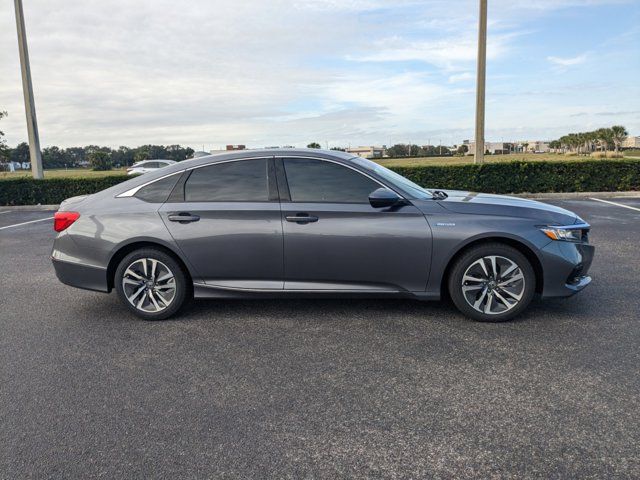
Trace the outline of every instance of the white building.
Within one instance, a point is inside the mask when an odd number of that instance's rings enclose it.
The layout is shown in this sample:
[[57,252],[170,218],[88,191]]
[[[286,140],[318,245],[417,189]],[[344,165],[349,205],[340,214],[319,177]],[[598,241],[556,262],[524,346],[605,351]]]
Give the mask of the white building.
[[621,147],[624,148],[640,148],[640,136],[629,136],[622,142]]
[[354,154],[364,158],[381,158],[385,156],[386,151],[385,147],[363,146],[359,146],[361,147],[347,148],[346,151]]
[[[485,152],[489,152],[491,154],[505,154],[509,153],[509,145],[505,143],[501,142],[485,142]],[[467,146],[469,148],[465,155],[475,155],[475,141],[471,141],[469,142],[465,140],[462,144]]]
[[529,140],[527,141],[519,142],[519,145],[523,145],[526,144],[526,151],[534,153],[547,153],[551,150],[548,142],[537,140]]

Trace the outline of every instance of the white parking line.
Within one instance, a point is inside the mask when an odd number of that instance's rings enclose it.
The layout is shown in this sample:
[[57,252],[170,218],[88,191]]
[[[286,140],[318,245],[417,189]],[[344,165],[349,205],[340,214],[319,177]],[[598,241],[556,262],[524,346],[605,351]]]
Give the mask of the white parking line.
[[11,225],[8,226],[0,227],[0,230],[16,227],[33,223],[40,222],[53,219],[53,217],[47,217],[47,218],[29,221]]
[[9,213],[12,211],[2,211],[1,213],[0,211],[0,215],[3,214]]
[[640,211],[640,208],[635,207],[623,204],[610,201],[597,198],[590,198],[590,200],[592,200],[617,206],[620,207],[631,209],[636,211]]

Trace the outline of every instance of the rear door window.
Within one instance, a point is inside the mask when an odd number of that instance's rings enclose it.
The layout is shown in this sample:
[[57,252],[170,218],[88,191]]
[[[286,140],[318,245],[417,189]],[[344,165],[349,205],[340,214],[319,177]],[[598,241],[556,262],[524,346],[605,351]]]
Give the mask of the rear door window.
[[250,159],[216,164],[194,169],[185,185],[185,202],[264,202],[269,201],[268,176],[268,163],[266,159]]

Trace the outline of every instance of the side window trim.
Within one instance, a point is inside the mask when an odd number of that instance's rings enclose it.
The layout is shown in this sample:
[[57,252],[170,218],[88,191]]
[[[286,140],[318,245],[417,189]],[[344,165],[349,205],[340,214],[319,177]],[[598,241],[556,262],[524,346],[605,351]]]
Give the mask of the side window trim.
[[174,172],[152,180],[130,189],[126,191],[119,194],[115,195],[115,198],[131,197],[135,195],[139,190],[151,184],[164,179],[173,175],[183,174],[186,170],[179,170],[181,171]]
[[276,170],[275,159],[272,157],[268,159],[268,164],[267,168],[268,174],[268,198],[270,202],[280,202],[278,186],[276,176],[277,175]]
[[273,156],[259,156],[255,157],[249,156],[248,157],[236,158],[225,160],[219,161],[215,161],[208,163],[194,166],[187,168],[187,171],[190,172],[194,170],[211,166],[216,165],[247,160],[255,160],[264,159],[268,160],[274,158]]
[[283,157],[278,157],[273,161],[275,162],[277,185],[279,193],[279,197],[281,202],[291,202],[291,197],[287,179],[284,167],[284,162]]
[[[397,194],[404,199],[404,195],[403,195],[379,180],[353,167],[334,160],[320,157],[312,157],[293,155],[292,156],[276,157],[276,167],[278,170],[278,186],[280,190],[281,200],[283,202],[298,203],[321,203],[325,204],[334,203],[361,205],[369,203],[367,202],[332,202],[324,201],[302,202],[297,202],[291,199],[291,196],[285,169],[284,164],[284,159],[302,159],[313,160],[336,164],[345,168],[352,170],[378,184],[382,187],[395,192]],[[286,186],[286,198],[283,198],[283,190],[280,186],[281,182]]]
[[191,170],[185,170],[171,192],[165,203],[184,203],[185,197],[185,185],[187,180],[191,173]]

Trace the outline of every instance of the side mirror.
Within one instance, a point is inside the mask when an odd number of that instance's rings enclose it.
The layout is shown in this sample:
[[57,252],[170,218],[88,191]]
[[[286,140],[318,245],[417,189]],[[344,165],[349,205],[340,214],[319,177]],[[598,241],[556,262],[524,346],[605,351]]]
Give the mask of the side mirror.
[[379,188],[371,193],[369,196],[369,201],[372,207],[377,208],[390,207],[395,205],[401,202],[402,198],[397,194],[391,190],[384,188]]

